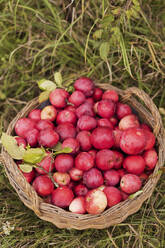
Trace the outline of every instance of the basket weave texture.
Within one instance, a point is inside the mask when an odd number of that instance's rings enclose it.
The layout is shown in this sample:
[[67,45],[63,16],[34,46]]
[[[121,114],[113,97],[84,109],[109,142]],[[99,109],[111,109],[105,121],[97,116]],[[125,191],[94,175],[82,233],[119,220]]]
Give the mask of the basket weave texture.
[[[1,155],[5,169],[7,175],[11,184],[16,191],[22,202],[29,208],[33,210],[38,217],[54,224],[59,228],[72,228],[80,230],[89,228],[102,229],[120,223],[130,215],[138,211],[144,201],[150,197],[160,177],[160,173],[158,172],[164,164],[165,158],[165,133],[159,112],[152,100],[144,91],[134,87],[129,88],[125,91],[112,86],[109,84],[95,84],[99,87],[105,90],[110,89],[116,90],[120,96],[121,101],[129,104],[138,114],[140,119],[151,126],[156,137],[156,146],[158,154],[158,161],[156,166],[152,175],[142,189],[143,191],[141,194],[133,199],[128,199],[108,209],[99,215],[83,214],[75,214],[50,204],[44,202],[42,198],[39,197],[31,185],[26,180],[14,161],[3,147]],[[37,107],[39,105],[38,98],[35,98],[26,105],[17,115],[9,125],[7,130],[7,134],[12,135],[16,121],[20,118],[27,116],[30,110]],[[140,104],[139,98],[144,103]]]

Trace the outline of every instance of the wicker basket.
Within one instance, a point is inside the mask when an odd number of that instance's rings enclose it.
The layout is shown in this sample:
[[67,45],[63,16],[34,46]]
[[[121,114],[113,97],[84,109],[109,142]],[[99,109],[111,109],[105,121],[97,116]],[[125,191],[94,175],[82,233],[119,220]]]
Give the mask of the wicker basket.
[[[165,135],[161,118],[157,108],[149,96],[143,91],[135,87],[129,88],[124,91],[107,84],[98,84],[96,85],[105,90],[110,89],[116,90],[120,96],[121,101],[129,104],[139,115],[140,119],[149,124],[153,129],[153,131],[157,139],[156,145],[158,153],[158,162],[152,175],[143,188],[143,192],[138,196],[133,199],[129,199],[114,206],[105,211],[101,214],[97,215],[83,214],[75,214],[67,211],[60,208],[44,202],[37,194],[31,185],[26,180],[13,160],[6,151],[2,148],[2,157],[6,172],[10,182],[16,191],[21,200],[28,208],[32,209],[39,218],[50,222],[61,228],[72,228],[80,230],[90,228],[102,229],[112,225],[120,223],[130,215],[138,211],[144,201],[150,197],[160,177],[160,173],[157,171],[163,166],[165,159]],[[14,127],[16,122],[19,118],[27,116],[29,111],[38,106],[38,100],[34,99],[26,105],[23,109],[13,120],[10,124],[7,130],[8,135],[13,134]],[[138,101],[136,99],[137,97],[145,104],[143,105]]]

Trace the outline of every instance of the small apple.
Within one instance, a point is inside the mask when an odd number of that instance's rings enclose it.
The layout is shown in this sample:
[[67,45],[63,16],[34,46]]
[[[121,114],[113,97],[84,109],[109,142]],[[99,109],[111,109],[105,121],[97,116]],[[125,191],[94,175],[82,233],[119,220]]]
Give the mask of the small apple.
[[107,198],[104,192],[98,189],[94,189],[89,191],[88,192],[85,198],[85,207],[86,211],[90,214],[99,214],[103,212],[107,206]]
[[55,107],[51,105],[47,105],[49,106],[44,107],[41,112],[41,119],[44,120],[54,121],[55,120],[57,115],[57,111]]
[[50,195],[53,191],[54,189],[54,185],[50,178],[46,175],[40,175],[42,176],[37,176],[34,180],[32,184],[32,185],[38,194],[38,195],[42,196],[46,196]]
[[74,161],[73,157],[69,154],[60,154],[55,157],[55,162],[54,160],[55,167],[58,172],[62,172],[64,173],[69,171],[74,165]]
[[140,190],[141,189],[142,183],[140,179],[137,175],[131,174],[127,174],[125,175],[121,178],[120,185],[121,190],[128,194],[132,194]]
[[38,143],[42,146],[50,148],[54,147],[58,142],[59,140],[59,136],[57,132],[56,132],[52,129],[43,129],[45,130],[41,130],[38,136]]
[[83,214],[86,212],[85,205],[85,198],[83,196],[79,196],[79,197],[74,198],[70,204],[69,207],[69,211],[74,212],[72,213]]
[[60,186],[68,185],[70,182],[70,175],[68,173],[56,172],[53,174],[53,178],[56,183]]
[[68,207],[72,201],[74,197],[74,195],[71,189],[70,189],[66,186],[62,186],[60,187],[59,187],[52,192],[52,203],[57,206],[63,208]]
[[81,179],[83,175],[83,171],[74,167],[70,170],[69,171],[70,176],[73,181],[77,181],[81,180]]

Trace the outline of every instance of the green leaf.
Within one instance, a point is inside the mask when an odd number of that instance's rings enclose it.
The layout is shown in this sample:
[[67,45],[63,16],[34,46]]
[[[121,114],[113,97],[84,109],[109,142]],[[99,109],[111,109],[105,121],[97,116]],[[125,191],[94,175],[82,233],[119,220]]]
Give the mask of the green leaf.
[[56,89],[56,84],[53,82],[49,80],[43,79],[37,82],[40,89],[45,91],[49,91],[49,92],[55,89]]
[[142,193],[143,193],[143,190],[140,190],[138,191],[133,194],[132,194],[127,198],[132,199],[133,199]]
[[40,103],[41,103],[47,100],[48,98],[49,100],[49,97],[50,91],[43,91],[39,96],[38,100],[39,102]]
[[46,153],[44,149],[42,148],[31,148],[27,150],[26,150],[23,157],[23,160],[27,163],[35,164],[41,162],[41,161],[46,155]]
[[1,140],[2,144],[5,148],[6,150],[13,159],[21,160],[22,159],[25,152],[25,150],[22,146],[18,146],[16,141],[14,137],[11,136],[6,134],[7,133],[2,133]]
[[62,148],[62,143],[58,142],[56,146],[54,147],[53,148],[54,151],[60,151]]
[[60,154],[63,153],[71,153],[73,149],[69,147],[66,147],[63,149],[55,152],[54,155]]
[[33,169],[33,165],[28,164],[24,163],[25,164],[20,164],[19,166],[22,172],[28,173],[32,171]]
[[99,51],[100,51],[100,56],[105,62],[107,59],[108,54],[109,52],[109,47],[110,49],[109,44],[108,42],[104,42],[102,43],[101,43]]
[[111,26],[111,24],[114,20],[114,16],[112,14],[108,14],[110,15],[105,16],[101,22],[102,27],[108,27],[110,24]]
[[55,72],[54,75],[54,79],[56,83],[59,87],[62,87],[62,76],[60,72]]
[[103,31],[103,29],[98,29],[100,30],[96,30],[93,34],[93,38],[96,39],[100,39],[102,35]]

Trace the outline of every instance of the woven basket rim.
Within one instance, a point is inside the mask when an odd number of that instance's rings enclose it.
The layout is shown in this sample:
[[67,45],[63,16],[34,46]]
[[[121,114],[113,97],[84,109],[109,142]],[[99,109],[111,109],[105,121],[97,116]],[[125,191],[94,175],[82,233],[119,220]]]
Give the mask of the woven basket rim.
[[[150,197],[160,177],[160,173],[158,172],[165,162],[165,133],[160,114],[157,108],[150,97],[143,91],[135,87],[128,88],[127,90],[121,90],[109,84],[97,84],[95,85],[105,90],[109,89],[113,89],[117,91],[121,98],[121,102],[125,102],[129,104],[140,113],[140,117],[143,119],[146,117],[145,121],[153,128],[153,131],[157,139],[157,144],[159,160],[152,175],[142,189],[142,193],[133,199],[129,199],[118,204],[106,210],[102,213],[98,215],[84,214],[75,214],[50,204],[44,202],[42,198],[38,196],[33,188],[25,179],[23,175],[18,168],[14,161],[5,150],[6,149],[2,148],[2,156],[4,163],[6,173],[12,186],[13,186],[21,200],[26,206],[34,211],[41,219],[46,220],[54,224],[60,228],[68,228],[81,229],[94,228],[101,229],[116,224],[120,223],[130,215],[138,211],[145,200]],[[26,106],[21,110],[8,126],[7,133],[11,134],[14,128],[15,122],[20,118],[27,115],[30,110],[38,105],[38,98],[34,98],[32,101],[28,102]],[[134,96],[140,98],[145,104],[147,108],[137,101]],[[122,213],[121,209],[126,210]]]

